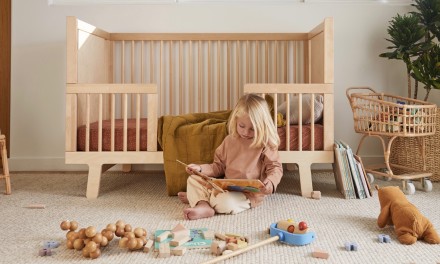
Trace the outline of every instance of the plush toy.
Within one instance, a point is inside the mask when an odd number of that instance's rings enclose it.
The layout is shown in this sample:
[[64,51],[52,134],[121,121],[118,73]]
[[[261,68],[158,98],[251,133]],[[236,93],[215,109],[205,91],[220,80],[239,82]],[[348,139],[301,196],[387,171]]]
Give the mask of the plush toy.
[[414,205],[409,202],[403,192],[396,186],[381,187],[375,186],[378,191],[378,195],[381,208],[381,211],[378,217],[377,224],[381,229],[387,225],[394,225],[394,228],[399,241],[403,244],[409,245],[415,243],[418,239],[422,239],[431,244],[440,244],[440,238],[437,233],[431,222],[424,216],[420,212]]

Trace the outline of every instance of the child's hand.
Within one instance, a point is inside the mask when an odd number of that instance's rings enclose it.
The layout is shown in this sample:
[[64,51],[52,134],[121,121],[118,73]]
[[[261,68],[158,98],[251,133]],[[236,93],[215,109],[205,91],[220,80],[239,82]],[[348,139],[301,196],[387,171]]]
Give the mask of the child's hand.
[[196,164],[189,164],[186,168],[186,172],[189,174],[194,174],[194,172],[201,172],[201,166]]
[[268,195],[273,193],[273,186],[272,182],[268,179],[266,179],[263,181],[264,187],[260,188],[260,192],[263,194]]

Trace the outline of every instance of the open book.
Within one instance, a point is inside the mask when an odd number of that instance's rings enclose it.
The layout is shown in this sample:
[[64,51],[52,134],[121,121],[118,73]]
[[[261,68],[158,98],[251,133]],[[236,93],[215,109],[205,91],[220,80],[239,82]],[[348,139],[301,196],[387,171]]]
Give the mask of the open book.
[[[201,177],[211,184],[212,187],[218,190],[238,191],[241,192],[245,191],[252,192],[259,192],[260,187],[261,188],[265,186],[260,180],[256,179],[219,179],[210,177],[198,171],[192,170],[193,173]],[[176,161],[187,167],[188,165],[176,159]]]

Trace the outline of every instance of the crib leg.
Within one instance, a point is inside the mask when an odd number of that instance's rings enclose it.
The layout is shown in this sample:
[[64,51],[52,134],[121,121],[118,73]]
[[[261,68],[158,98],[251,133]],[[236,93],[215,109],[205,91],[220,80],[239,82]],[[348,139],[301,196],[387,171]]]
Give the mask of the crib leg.
[[286,169],[289,171],[292,171],[297,170],[297,165],[293,163],[286,163],[288,164],[284,164],[286,165]]
[[130,172],[132,168],[132,165],[130,164],[122,164],[122,171],[128,173],[126,172]]
[[102,164],[89,164],[89,170],[87,187],[87,191],[86,195],[87,199],[96,199],[98,196],[100,187],[100,183],[102,171]]
[[313,190],[312,181],[311,168],[311,164],[307,163],[300,163],[296,165],[298,165],[300,180],[301,193],[303,197],[307,197],[310,198]]

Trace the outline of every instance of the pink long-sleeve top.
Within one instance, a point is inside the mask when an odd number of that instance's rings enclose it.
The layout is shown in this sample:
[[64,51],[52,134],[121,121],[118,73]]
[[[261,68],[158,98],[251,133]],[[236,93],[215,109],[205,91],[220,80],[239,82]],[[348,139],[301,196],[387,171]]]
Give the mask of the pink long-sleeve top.
[[[248,147],[252,144],[252,140],[228,135],[216,150],[214,156],[214,160],[212,164],[205,164],[201,165],[202,170],[205,175],[212,177],[220,177],[224,175],[225,178],[234,179],[258,179],[263,182],[266,178],[272,183],[274,192],[281,179],[283,172],[282,165],[280,161],[279,155],[277,150],[266,148],[252,148]],[[251,203],[251,208],[260,205],[263,200],[264,194],[250,194],[246,193]]]

